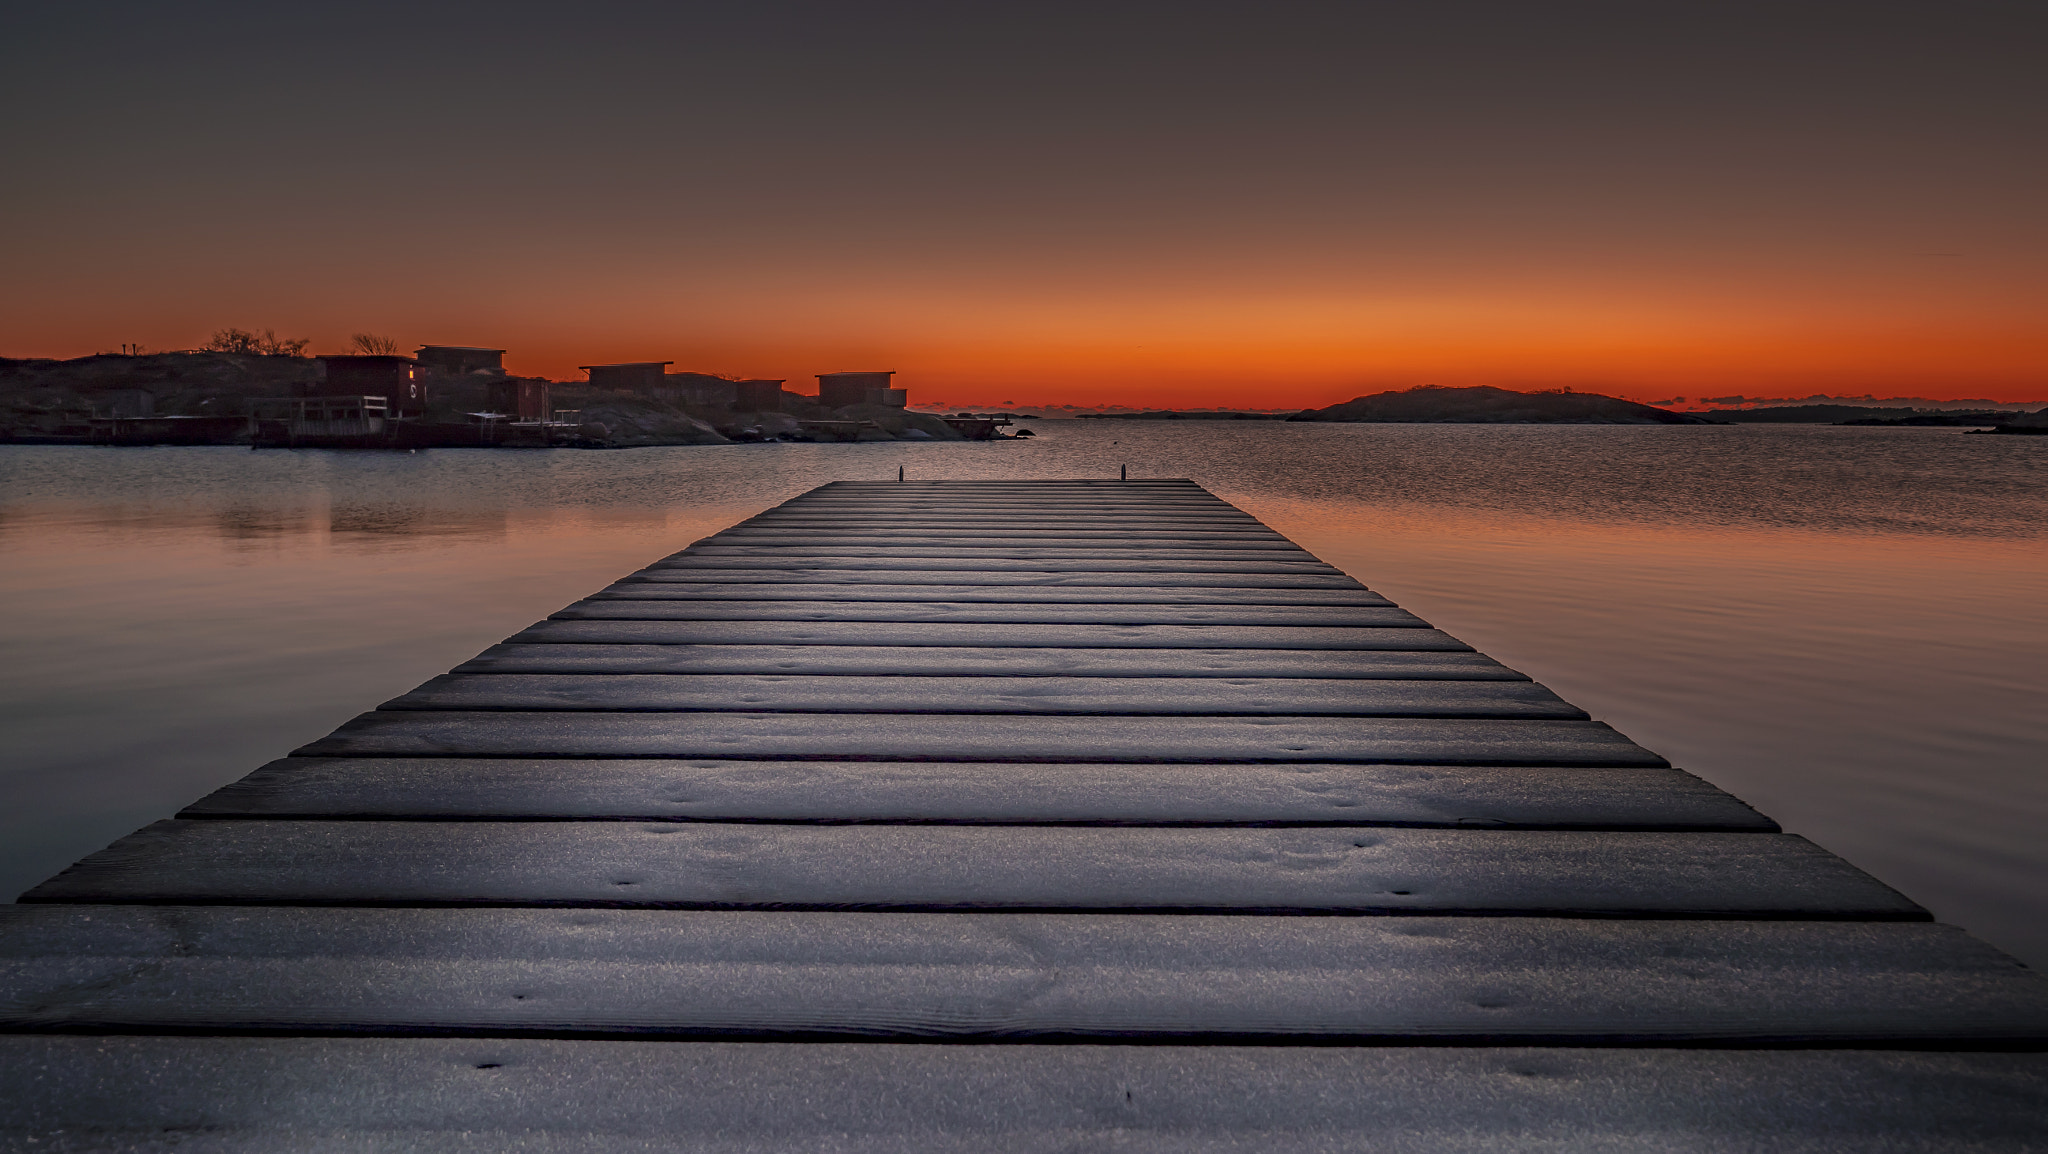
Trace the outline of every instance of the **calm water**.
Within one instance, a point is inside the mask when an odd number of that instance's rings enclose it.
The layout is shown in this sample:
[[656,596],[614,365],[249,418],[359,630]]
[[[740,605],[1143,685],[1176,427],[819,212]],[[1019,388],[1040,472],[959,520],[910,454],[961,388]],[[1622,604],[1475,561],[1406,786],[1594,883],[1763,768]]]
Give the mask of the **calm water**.
[[1455,635],[1546,682],[1575,703],[2040,968],[2048,958],[2048,439],[1964,435],[1952,430],[1399,426],[1042,421],[1037,440],[994,444],[755,446],[590,452],[434,452],[410,455],[0,446],[0,728],[0,891],[11,893],[421,681],[620,575],[814,484],[839,479],[1045,477],[1184,476],[1196,479]]

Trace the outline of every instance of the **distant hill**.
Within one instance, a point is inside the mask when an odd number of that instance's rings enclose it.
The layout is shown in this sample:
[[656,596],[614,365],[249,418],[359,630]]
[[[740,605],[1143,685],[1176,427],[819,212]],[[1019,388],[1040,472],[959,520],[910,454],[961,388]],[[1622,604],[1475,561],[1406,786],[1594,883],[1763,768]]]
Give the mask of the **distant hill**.
[[1364,396],[1322,409],[1307,410],[1288,419],[1296,421],[1427,423],[1677,424],[1715,424],[1720,422],[1607,396],[1587,393],[1524,393],[1484,386],[1460,388],[1425,386],[1412,389]]
[[1731,423],[1797,423],[1828,424],[1855,419],[1901,415],[1901,410],[1875,407],[1832,404],[1808,404],[1745,409],[1712,410],[1714,419]]
[[1137,412],[1084,412],[1073,414],[1078,419],[1172,420],[1290,420],[1295,418],[1285,413],[1261,413],[1225,410],[1221,411],[1193,411],[1158,410]]

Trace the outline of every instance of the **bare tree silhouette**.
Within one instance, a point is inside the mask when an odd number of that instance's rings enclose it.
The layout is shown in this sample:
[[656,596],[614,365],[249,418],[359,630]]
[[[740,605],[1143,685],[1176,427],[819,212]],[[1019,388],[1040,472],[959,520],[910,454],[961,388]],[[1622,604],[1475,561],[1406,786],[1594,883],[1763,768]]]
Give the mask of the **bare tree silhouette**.
[[359,332],[351,335],[351,346],[357,353],[365,355],[398,355],[399,347],[394,338],[365,332]]
[[235,328],[218,330],[201,349],[208,351],[244,355],[303,357],[310,343],[309,339],[278,339],[273,330],[267,329],[260,334]]

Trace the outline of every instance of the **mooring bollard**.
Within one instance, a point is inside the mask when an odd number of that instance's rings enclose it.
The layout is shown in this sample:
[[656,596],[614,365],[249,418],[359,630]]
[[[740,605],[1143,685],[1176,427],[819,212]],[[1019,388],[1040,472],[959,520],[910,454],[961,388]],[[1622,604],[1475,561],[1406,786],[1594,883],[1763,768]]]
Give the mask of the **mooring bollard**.
[[902,483],[905,479],[905,471],[903,466],[899,466],[899,472],[898,481]]
[[1128,480],[1128,465],[1126,464],[1120,466],[1120,480]]

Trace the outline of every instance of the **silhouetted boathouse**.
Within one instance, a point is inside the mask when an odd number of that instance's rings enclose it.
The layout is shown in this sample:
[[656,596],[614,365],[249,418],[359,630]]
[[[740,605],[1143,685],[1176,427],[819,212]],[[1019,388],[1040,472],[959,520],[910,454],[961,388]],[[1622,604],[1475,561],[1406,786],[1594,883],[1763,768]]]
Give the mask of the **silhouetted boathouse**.
[[382,447],[388,440],[388,418],[390,410],[385,397],[372,395],[350,395],[301,398],[260,399],[253,402],[253,443],[259,447],[317,447],[340,448]]
[[426,384],[419,377],[417,362],[412,358],[395,355],[332,355],[322,357],[326,372],[325,393],[329,395],[380,395],[386,399],[388,412],[394,416],[415,416],[424,414],[427,406]]
[[549,381],[523,378],[509,378],[490,382],[486,385],[487,406],[492,412],[508,415],[521,422],[544,421],[551,419],[551,386]]

